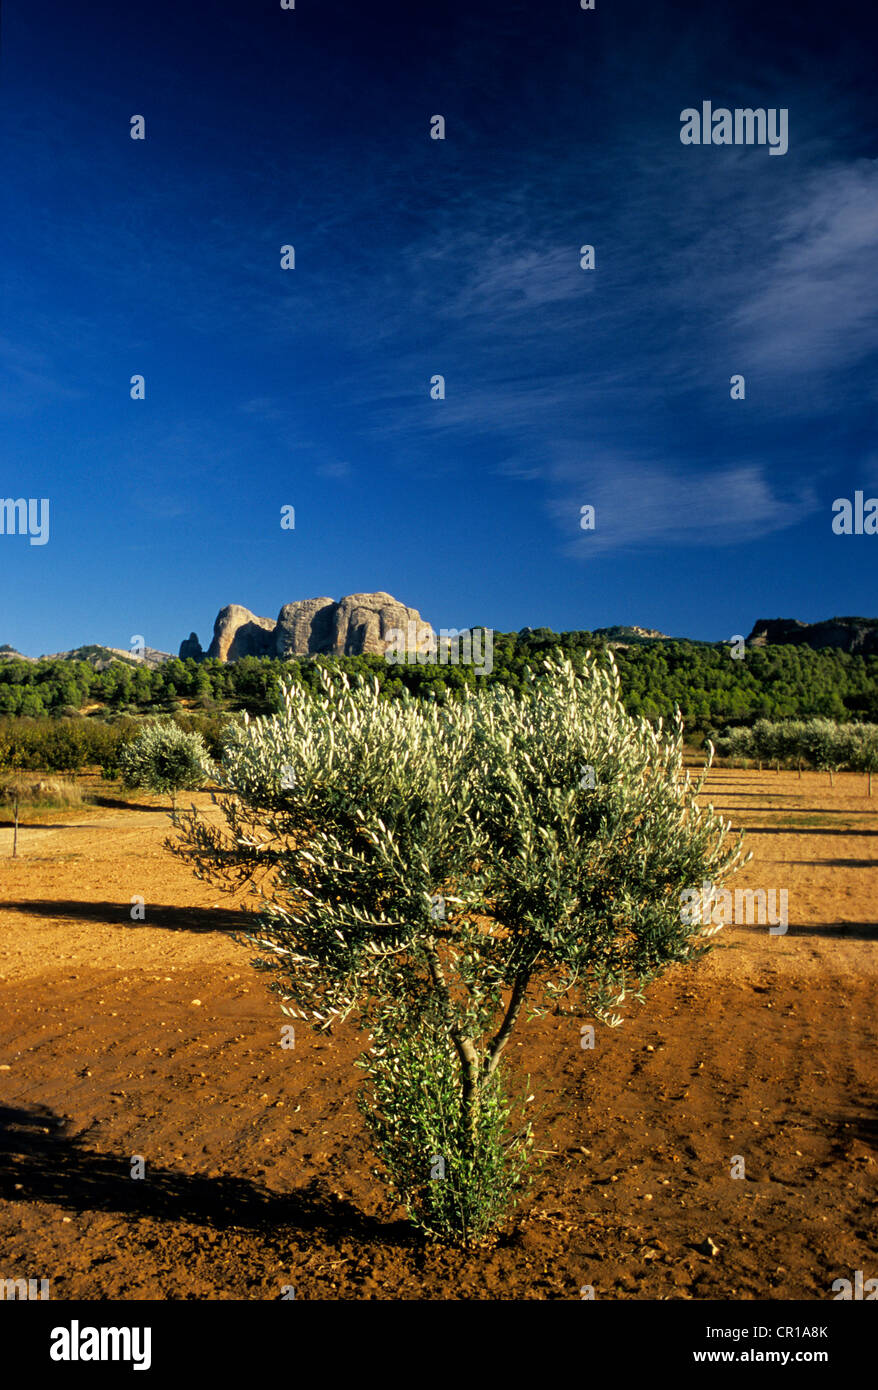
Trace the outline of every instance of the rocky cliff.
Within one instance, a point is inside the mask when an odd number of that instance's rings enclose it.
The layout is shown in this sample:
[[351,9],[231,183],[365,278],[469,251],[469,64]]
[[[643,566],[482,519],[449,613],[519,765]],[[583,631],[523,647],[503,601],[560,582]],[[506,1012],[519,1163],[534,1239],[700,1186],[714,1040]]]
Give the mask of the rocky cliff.
[[213,638],[207,653],[208,657],[216,658],[224,662],[252,655],[257,656],[274,655],[274,622],[270,619],[256,616],[240,605],[232,604],[221,609],[215,621]]
[[[365,653],[384,654],[391,630],[400,629],[408,635],[410,623],[414,624],[415,640],[424,630],[433,631],[416,610],[401,603],[386,592],[351,594],[337,601],[325,596],[288,603],[282,607],[276,621],[256,615],[240,605],[229,605],[220,610],[214,626],[214,635],[206,655],[224,661],[234,661],[246,656],[275,656],[283,658],[321,654],[354,655]],[[196,655],[197,638],[194,633],[181,644],[180,656]]]
[[853,654],[864,655],[878,653],[878,620],[852,617],[830,619],[811,624],[795,619],[758,620],[747,640],[748,645],[756,646],[792,644],[806,645],[814,649],[837,648]]

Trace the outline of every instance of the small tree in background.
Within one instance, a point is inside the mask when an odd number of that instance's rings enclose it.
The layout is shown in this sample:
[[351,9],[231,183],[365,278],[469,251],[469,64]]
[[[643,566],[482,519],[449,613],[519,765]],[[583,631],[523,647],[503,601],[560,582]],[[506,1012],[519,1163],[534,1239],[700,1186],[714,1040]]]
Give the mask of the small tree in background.
[[783,750],[788,760],[795,763],[800,781],[802,778],[802,767],[803,761],[807,755],[807,724],[802,721],[789,720],[784,723],[781,737]]
[[808,757],[813,767],[819,771],[827,771],[830,779],[830,786],[834,786],[834,772],[839,771],[845,765],[848,753],[849,741],[844,730],[830,720],[823,718],[817,718],[806,722],[803,726],[803,743]]
[[514,1127],[502,1067],[503,1052],[524,1007],[540,1012],[565,998],[611,1026],[622,1021],[616,1010],[673,961],[692,961],[708,949],[712,928],[682,922],[680,890],[719,880],[740,859],[740,841],[728,841],[729,826],[695,801],[698,790],[683,768],[682,722],[667,736],[624,712],[615,664],[598,665],[587,655],[582,676],[567,661],[552,661],[540,679],[528,673],[521,693],[495,686],[448,704],[382,699],[376,682],[356,686],[323,672],[323,695],[286,687],[280,715],[248,722],[230,734],[224,756],[223,825],[206,821],[196,810],[181,815],[175,849],[203,876],[234,889],[250,882],[264,904],[248,941],[287,1013],[323,1029],[357,1011],[371,1043],[360,1061],[367,1078],[360,1103],[390,1182],[417,1225],[439,1238],[469,1242],[494,1229],[523,1179],[531,1126]]
[[14,828],[13,832],[12,857],[17,857],[17,851],[20,809],[22,798],[27,796],[27,784],[20,778],[13,778],[0,787],[0,798],[8,800],[12,808]]
[[862,726],[856,730],[852,741],[853,745],[850,755],[850,765],[853,769],[866,772],[868,776],[868,796],[872,796],[872,783],[873,773],[878,772],[878,726],[873,724]]
[[782,733],[783,725],[779,723],[773,723],[765,719],[759,719],[752,728],[752,744],[761,771],[762,761],[775,765],[775,770],[779,772],[779,765],[784,753],[783,738]]
[[729,758],[735,766],[742,766],[755,757],[755,750],[753,730],[745,725],[726,729],[716,740],[716,750],[721,756]]
[[215,775],[216,770],[209,758],[201,734],[182,730],[172,720],[160,721],[156,720],[147,725],[118,755],[118,768],[123,784],[129,788],[140,788],[171,796],[172,813],[176,814],[176,797],[180,791],[197,789]]
[[33,808],[78,806],[82,804],[82,795],[75,782],[52,778],[35,781],[21,774],[6,778],[0,776],[0,804],[10,804],[13,814],[13,834],[12,857],[17,857],[17,853],[20,812],[22,807]]

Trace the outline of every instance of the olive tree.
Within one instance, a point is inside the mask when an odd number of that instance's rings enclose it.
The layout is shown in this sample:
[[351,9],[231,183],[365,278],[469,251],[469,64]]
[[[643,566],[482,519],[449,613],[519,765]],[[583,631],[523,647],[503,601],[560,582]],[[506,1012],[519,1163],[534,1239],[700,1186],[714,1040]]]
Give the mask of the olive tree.
[[259,899],[255,925],[243,936],[287,1014],[324,1029],[354,1013],[367,1033],[363,1109],[392,1188],[423,1228],[446,1238],[475,1239],[497,1223],[523,1172],[530,1126],[513,1131],[500,1063],[521,1013],[566,1005],[613,1026],[622,1021],[617,1010],[671,962],[692,962],[709,948],[712,929],[682,919],[680,890],[719,880],[740,861],[741,843],[715,813],[695,800],[701,786],[684,771],[681,719],[668,732],[626,715],[612,658],[602,665],[586,654],[583,671],[556,659],[538,676],[528,671],[521,692],[493,686],[446,703],[382,698],[376,682],[354,684],[324,671],[322,692],[287,686],[278,715],[245,722],[230,732],[223,753],[221,820],[184,812],[173,847],[202,875],[232,890],[249,883]]
[[716,740],[716,749],[721,756],[730,758],[735,766],[742,765],[756,756],[755,744],[752,729],[745,726],[737,726],[725,730]]
[[779,772],[779,764],[784,754],[783,725],[779,723],[773,723],[764,719],[759,719],[752,728],[752,744],[761,769],[763,761],[774,764],[775,770]]
[[13,815],[13,836],[11,857],[17,857],[17,851],[20,809],[22,800],[27,798],[29,787],[25,780],[19,777],[11,779],[0,785],[0,801],[8,800],[11,806]]
[[850,765],[854,770],[865,771],[868,777],[868,795],[872,797],[872,786],[873,774],[878,771],[878,725],[870,725],[854,726],[851,739],[852,745],[850,757]]
[[176,812],[176,797],[180,791],[200,788],[214,775],[215,769],[209,757],[201,734],[181,729],[173,720],[156,720],[149,723],[119,754],[118,767],[124,786],[132,788],[144,788],[157,793],[171,795],[172,811]]
[[802,739],[806,755],[814,768],[820,771],[827,771],[830,779],[830,786],[834,785],[834,774],[845,766],[848,753],[848,742],[843,728],[826,718],[815,718],[803,724]]

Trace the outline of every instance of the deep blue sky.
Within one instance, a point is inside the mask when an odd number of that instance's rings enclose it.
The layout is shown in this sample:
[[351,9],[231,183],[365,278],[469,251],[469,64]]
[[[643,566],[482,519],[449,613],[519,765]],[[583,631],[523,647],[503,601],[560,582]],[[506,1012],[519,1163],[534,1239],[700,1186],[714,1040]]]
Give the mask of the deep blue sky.
[[[292,13],[267,0],[124,3],[7,0],[3,3],[0,326],[0,496],[49,497],[52,539],[43,547],[0,535],[0,639],[32,655],[94,640],[125,647],[134,633],[169,651],[194,627],[206,646],[218,607],[235,601],[269,617],[291,599],[384,588],[440,626],[589,628],[621,622],[712,640],[748,632],[756,617],[878,613],[878,538],[832,535],[832,500],[878,492],[878,106],[874,100],[876,41],[863,5],[699,6],[602,0],[588,13],[574,0],[461,0],[457,3],[300,0]],[[701,104],[789,108],[790,152],[680,144],[680,111]],[[597,506],[597,530],[580,531],[580,506]],[[146,375],[146,401],[128,398],[132,373]],[[748,399],[731,401],[729,377],[744,373]],[[447,400],[429,400],[432,374],[446,375]],[[595,244],[597,270],[579,269],[581,244]],[[430,116],[446,116],[447,140],[429,139]],[[280,270],[280,246],[295,244],[296,270]],[[146,117],[146,141],[129,139],[131,115]],[[296,531],[280,530],[281,505],[296,507]]]

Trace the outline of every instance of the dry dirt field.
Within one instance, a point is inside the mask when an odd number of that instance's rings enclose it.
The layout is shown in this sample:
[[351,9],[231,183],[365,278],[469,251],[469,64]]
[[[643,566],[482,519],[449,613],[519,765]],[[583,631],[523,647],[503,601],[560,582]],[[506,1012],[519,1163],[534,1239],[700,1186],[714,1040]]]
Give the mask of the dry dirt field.
[[[353,1098],[362,1039],[350,1023],[328,1039],[297,1025],[295,1050],[280,1047],[283,1014],[227,931],[241,917],[161,847],[169,822],[162,808],[105,797],[103,806],[41,816],[41,825],[21,829],[18,860],[10,859],[12,831],[0,823],[0,1277],[49,1277],[52,1299],[280,1299],[290,1291],[304,1299],[578,1299],[585,1284],[605,1299],[829,1299],[835,1278],[875,1277],[876,918],[878,795],[869,801],[863,776],[758,772],[720,769],[710,776],[709,799],[747,829],[754,856],[735,884],[789,889],[789,931],[776,937],[757,925],[724,928],[708,961],[668,972],[616,1030],[598,1029],[593,1052],[580,1048],[580,1019],[558,1016],[523,1025],[509,1049],[514,1070],[532,1076],[541,1164],[530,1191],[494,1246],[468,1254],[424,1247],[382,1195]],[[145,924],[129,921],[133,895],[146,902]],[[744,1179],[729,1176],[734,1155],[745,1160]],[[135,1155],[146,1161],[143,1180],[130,1176]]]

